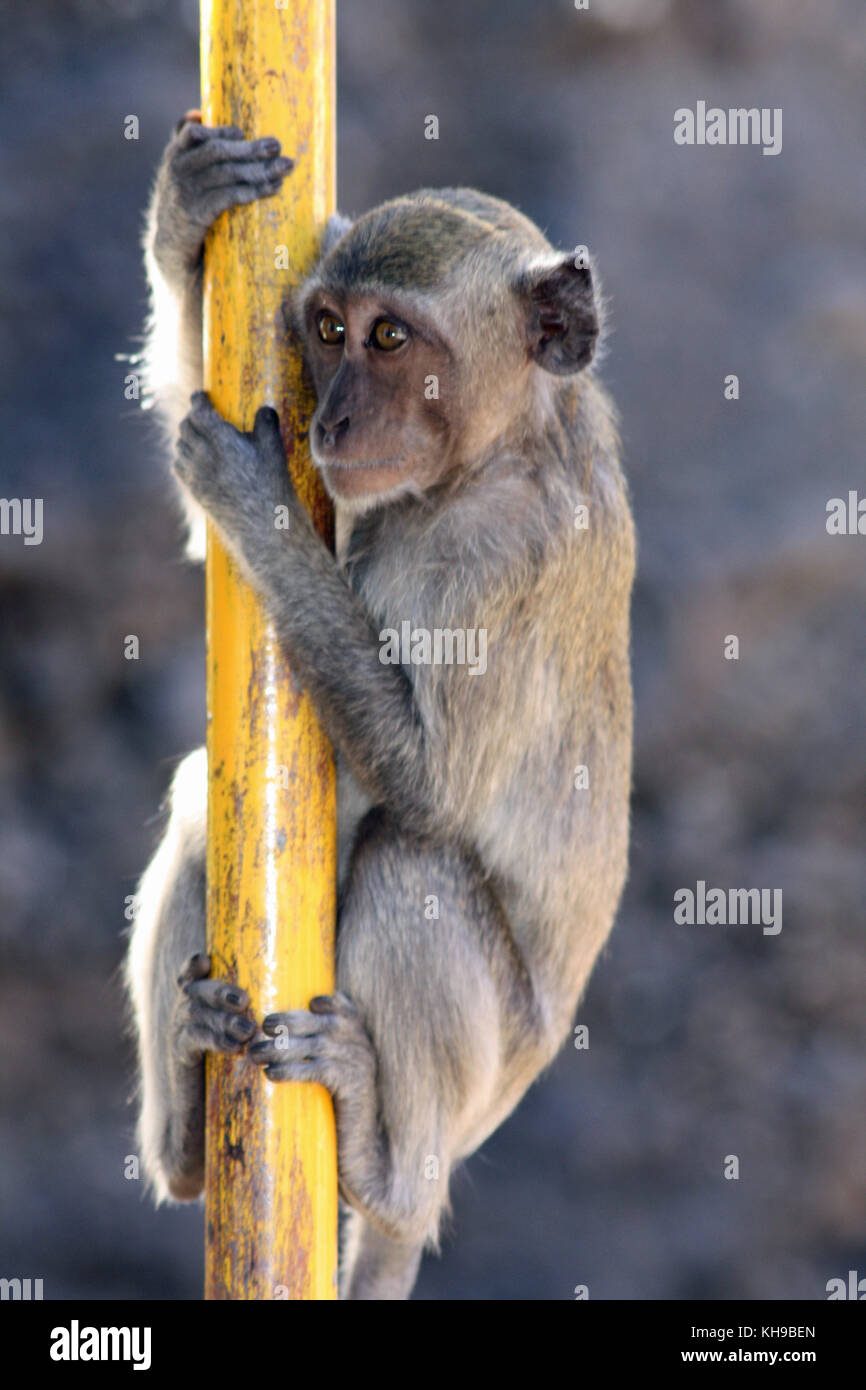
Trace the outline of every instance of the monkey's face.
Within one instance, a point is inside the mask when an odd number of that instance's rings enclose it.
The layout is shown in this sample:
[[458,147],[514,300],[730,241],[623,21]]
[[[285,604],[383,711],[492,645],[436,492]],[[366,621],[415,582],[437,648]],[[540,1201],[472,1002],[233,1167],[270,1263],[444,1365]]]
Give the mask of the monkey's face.
[[418,310],[396,297],[386,300],[376,295],[340,295],[324,289],[315,291],[303,308],[306,353],[318,400],[310,435],[312,456],[332,497],[358,511],[411,491],[423,491],[440,481],[454,464],[455,419],[444,403],[451,399],[452,355],[446,342]]

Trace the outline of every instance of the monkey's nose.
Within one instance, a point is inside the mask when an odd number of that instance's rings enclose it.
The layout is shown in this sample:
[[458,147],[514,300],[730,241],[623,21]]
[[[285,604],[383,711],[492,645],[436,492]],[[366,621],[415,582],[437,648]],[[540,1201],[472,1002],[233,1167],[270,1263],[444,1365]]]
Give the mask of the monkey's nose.
[[347,415],[332,426],[326,425],[321,421],[317,423],[317,443],[322,447],[333,449],[345,435],[348,431],[350,422]]

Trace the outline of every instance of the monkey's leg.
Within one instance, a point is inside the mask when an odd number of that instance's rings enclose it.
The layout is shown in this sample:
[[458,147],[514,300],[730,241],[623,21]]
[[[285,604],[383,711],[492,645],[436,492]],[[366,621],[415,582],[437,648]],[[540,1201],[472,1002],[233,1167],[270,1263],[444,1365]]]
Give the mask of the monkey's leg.
[[187,758],[176,773],[172,790],[172,810],[166,834],[141,883],[126,972],[137,1027],[142,1091],[139,1136],[143,1163],[159,1196],[189,1201],[200,1193],[203,1182],[204,1144],[204,1051],[239,1052],[256,1031],[252,1020],[244,1016],[249,999],[236,985],[206,978],[211,964],[205,953],[205,844],[206,756],[203,749]]
[[470,1151],[489,1129],[488,1117],[500,1098],[500,1066],[509,1044],[507,1012],[516,1024],[522,1008],[511,947],[497,905],[471,859],[452,847],[438,847],[401,835],[379,810],[369,813],[360,830],[339,919],[337,961],[338,995],[313,999],[309,1009],[271,1015],[263,1025],[268,1038],[253,1043],[248,1054],[274,1079],[307,1079],[327,1085],[335,1100],[341,1194],[364,1220],[349,1243],[344,1295],[352,1300],[408,1297],[423,1247],[436,1241],[453,1162]]
[[418,1241],[400,1242],[382,1233],[356,1210],[350,1210],[346,1219],[340,1263],[340,1299],[355,1301],[400,1301],[408,1299],[415,1283],[423,1251],[423,1243]]

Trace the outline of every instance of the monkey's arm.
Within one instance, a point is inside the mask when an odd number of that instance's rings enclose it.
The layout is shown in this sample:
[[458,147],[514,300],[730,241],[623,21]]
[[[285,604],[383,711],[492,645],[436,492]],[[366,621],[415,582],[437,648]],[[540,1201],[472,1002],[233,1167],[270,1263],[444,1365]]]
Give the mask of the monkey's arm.
[[[233,554],[262,596],[281,640],[290,652],[294,670],[311,695],[332,741],[342,750],[360,783],[376,801],[386,804],[400,819],[405,829],[435,835],[438,821],[432,774],[425,756],[424,732],[409,683],[401,667],[380,662],[380,640],[361,601],[351,591],[335,561],[313,529],[306,512],[290,485],[276,412],[266,407],[258,411],[253,432],[242,434],[219,415],[203,391],[194,395],[191,409],[181,426],[175,472],[220,530]],[[289,507],[290,529],[277,529],[275,507]]]
[[[279,141],[270,137],[248,141],[237,127],[211,128],[202,126],[195,112],[180,121],[161,161],[148,214],[144,250],[152,301],[144,356],[146,400],[154,405],[172,442],[194,391],[202,388],[202,271],[204,242],[207,231],[224,210],[277,193],[293,161],[281,156]],[[200,559],[204,552],[204,528],[200,510],[184,494],[191,534],[190,553]]]
[[[225,210],[276,194],[294,161],[281,154],[279,141],[271,136],[247,141],[236,127],[202,127],[197,113],[190,113],[179,122],[161,160],[147,217],[144,250],[152,301],[145,358],[148,395],[160,413],[173,441],[193,391],[202,389],[202,275],[204,242],[208,230]],[[323,233],[320,255],[325,256],[352,224],[339,214],[331,215]]]
[[182,119],[165,151],[156,178],[145,234],[145,258],[152,295],[152,312],[147,353],[149,388],[173,436],[186,410],[190,394],[202,385],[201,303],[203,250],[206,232],[225,210],[277,193],[293,161],[281,155],[279,142],[271,137],[246,141],[241,130],[233,127],[211,128],[202,126],[195,112]]

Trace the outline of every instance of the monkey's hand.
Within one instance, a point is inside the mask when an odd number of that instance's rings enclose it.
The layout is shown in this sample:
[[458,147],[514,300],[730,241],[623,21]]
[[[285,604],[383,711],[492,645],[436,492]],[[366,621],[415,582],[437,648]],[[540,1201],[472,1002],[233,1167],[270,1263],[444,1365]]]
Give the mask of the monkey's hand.
[[242,563],[250,563],[257,552],[266,552],[277,527],[285,529],[289,513],[297,511],[298,505],[289,476],[276,411],[266,406],[258,410],[252,432],[242,432],[230,424],[216,411],[205,392],[193,393],[190,411],[181,423],[174,468],[177,477],[209,515],[224,537],[231,550]]
[[279,141],[271,136],[247,141],[242,131],[234,127],[204,127],[196,112],[182,119],[165,151],[157,177],[148,244],[159,269],[169,284],[175,284],[195,270],[201,260],[206,233],[221,213],[234,206],[248,203],[277,193],[294,160],[282,155]]
[[232,1055],[240,1053],[256,1032],[256,1025],[247,1014],[249,998],[246,992],[234,984],[208,978],[212,962],[207,955],[196,954],[188,960],[178,979],[179,992],[172,1018],[171,1037],[172,1057],[183,1067],[197,1066],[206,1050]]
[[197,392],[181,425],[175,468],[178,478],[213,521],[229,549],[260,597],[291,660],[293,673],[311,695],[330,739],[348,757],[357,778],[376,802],[386,804],[398,820],[418,833],[432,833],[442,822],[428,766],[423,726],[403,668],[382,662],[378,628],[324,544],[293,489],[287,468],[275,410],[259,408],[252,431],[244,434],[223,420],[203,392]]

